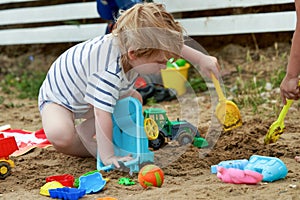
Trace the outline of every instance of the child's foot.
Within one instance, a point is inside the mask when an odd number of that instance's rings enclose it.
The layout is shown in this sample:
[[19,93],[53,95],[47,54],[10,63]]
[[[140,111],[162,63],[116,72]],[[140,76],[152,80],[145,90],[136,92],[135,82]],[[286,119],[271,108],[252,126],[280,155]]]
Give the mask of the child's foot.
[[300,162],[300,156],[296,156],[295,158],[296,162]]

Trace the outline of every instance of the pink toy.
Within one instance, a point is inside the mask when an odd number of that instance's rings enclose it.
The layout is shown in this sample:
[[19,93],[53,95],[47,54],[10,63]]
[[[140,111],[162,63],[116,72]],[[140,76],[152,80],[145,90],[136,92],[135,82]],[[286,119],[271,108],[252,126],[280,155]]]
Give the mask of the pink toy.
[[243,170],[232,168],[228,168],[228,169],[221,167],[217,167],[218,172],[217,173],[217,177],[222,181],[226,183],[243,184],[256,184],[261,181],[262,181],[263,177],[263,175],[257,172],[250,170]]

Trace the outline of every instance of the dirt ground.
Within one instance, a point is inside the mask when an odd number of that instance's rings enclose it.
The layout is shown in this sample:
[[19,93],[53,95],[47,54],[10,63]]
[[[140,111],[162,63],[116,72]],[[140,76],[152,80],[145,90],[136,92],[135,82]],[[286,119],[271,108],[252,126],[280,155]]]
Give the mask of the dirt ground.
[[[268,92],[272,96],[267,102],[257,107],[257,112],[253,112],[252,106],[244,106],[240,108],[243,122],[242,126],[231,131],[221,132],[219,137],[215,137],[220,127],[213,117],[213,107],[211,103],[209,93],[200,93],[195,96],[186,96],[180,101],[176,100],[160,103],[160,106],[167,110],[169,118],[174,119],[181,117],[182,105],[191,105],[196,102],[200,107],[198,127],[203,137],[206,137],[210,144],[208,148],[200,149],[191,145],[180,147],[173,141],[160,150],[155,151],[155,164],[161,166],[165,175],[164,183],[161,188],[155,188],[143,189],[137,182],[137,173],[131,176],[127,173],[115,170],[110,172],[102,172],[103,177],[111,179],[104,190],[98,193],[85,196],[81,199],[95,199],[110,196],[120,200],[131,199],[220,199],[233,200],[238,199],[251,200],[255,199],[260,200],[272,199],[293,200],[299,199],[300,193],[300,163],[295,162],[294,157],[300,154],[300,144],[299,105],[295,103],[289,111],[285,120],[286,130],[277,143],[269,145],[263,145],[263,139],[271,124],[276,120],[282,106],[279,100],[278,88],[274,88]],[[45,178],[49,176],[69,173],[76,177],[96,169],[96,158],[79,158],[66,155],[56,152],[53,147],[42,149],[37,149],[24,155],[12,158],[16,165],[11,175],[4,180],[0,180],[0,199],[50,199],[39,194],[40,187],[45,184]],[[248,48],[235,45],[228,45],[211,53],[219,58],[223,68],[224,80],[225,84],[233,86],[237,77],[237,66],[242,66],[242,79],[252,79],[255,75],[259,79],[267,79],[273,70],[286,67],[287,57],[283,56],[288,54],[289,43],[267,47],[258,51],[253,50],[249,53]],[[210,166],[225,160],[248,159],[253,155],[260,155],[278,157],[286,164],[288,171],[286,178],[270,183],[264,182],[254,185],[222,183],[216,175],[210,173]],[[34,131],[42,128],[36,100],[20,100],[11,95],[9,96],[0,91],[0,96],[4,97],[4,101],[0,106],[0,125],[10,124],[13,129],[25,129]],[[6,68],[13,69],[15,63],[31,55],[35,57],[35,61],[27,65],[27,69],[47,69],[61,48],[52,49],[52,53],[47,53],[42,50],[46,47],[40,48],[36,47],[25,52],[21,47],[20,52],[10,53],[13,48],[1,52],[2,74]],[[119,185],[117,180],[121,177],[130,177],[138,184],[131,186]],[[247,54],[252,58],[251,63]]]

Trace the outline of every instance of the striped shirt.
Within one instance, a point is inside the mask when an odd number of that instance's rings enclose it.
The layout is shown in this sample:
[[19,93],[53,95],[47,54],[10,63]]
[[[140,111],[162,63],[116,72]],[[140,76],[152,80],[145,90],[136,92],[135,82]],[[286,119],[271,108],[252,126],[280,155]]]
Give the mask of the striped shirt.
[[133,88],[134,83],[138,75],[135,71],[131,71],[125,74],[121,64],[121,53],[116,41],[116,38],[109,34],[108,35],[97,37],[72,47],[65,52],[54,62],[49,70],[45,79],[40,89],[39,96],[39,107],[46,101],[54,102],[67,108],[76,114],[83,114],[90,109],[90,105],[108,112],[112,113],[117,100],[123,95],[129,92],[129,90]]

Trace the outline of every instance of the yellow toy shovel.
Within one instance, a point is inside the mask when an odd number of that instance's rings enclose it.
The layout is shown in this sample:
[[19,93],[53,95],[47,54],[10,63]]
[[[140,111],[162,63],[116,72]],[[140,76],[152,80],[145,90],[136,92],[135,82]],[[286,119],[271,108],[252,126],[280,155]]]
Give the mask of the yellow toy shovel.
[[242,121],[240,113],[240,111],[235,103],[226,99],[224,95],[220,86],[219,82],[214,75],[215,74],[211,74],[211,77],[215,87],[217,93],[219,98],[219,102],[216,108],[216,116],[220,122],[223,126],[224,131],[228,131],[238,127],[242,125]]
[[289,109],[293,102],[293,100],[287,100],[287,102],[283,107],[279,115],[278,119],[274,122],[273,123],[270,127],[267,134],[266,135],[264,139],[264,143],[267,144],[273,143],[277,141],[282,133],[284,132],[285,127],[284,123],[284,119]]

